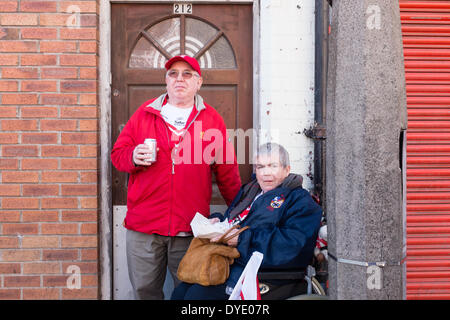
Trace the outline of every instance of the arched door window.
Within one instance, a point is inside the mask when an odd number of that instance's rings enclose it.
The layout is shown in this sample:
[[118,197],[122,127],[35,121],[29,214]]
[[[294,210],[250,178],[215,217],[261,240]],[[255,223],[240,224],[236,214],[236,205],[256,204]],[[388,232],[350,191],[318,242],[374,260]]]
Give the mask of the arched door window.
[[199,19],[182,16],[169,18],[159,22],[142,31],[132,51],[129,61],[129,68],[150,69],[158,69],[163,68],[166,61],[175,55],[186,54],[195,57],[199,62],[201,69],[235,69],[237,66],[234,52],[224,33],[214,26]]

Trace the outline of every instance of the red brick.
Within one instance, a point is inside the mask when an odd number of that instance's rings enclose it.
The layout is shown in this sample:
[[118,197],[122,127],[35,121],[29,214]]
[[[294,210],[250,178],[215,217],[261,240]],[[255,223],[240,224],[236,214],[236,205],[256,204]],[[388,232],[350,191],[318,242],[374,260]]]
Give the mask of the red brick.
[[97,131],[98,129],[98,121],[96,120],[80,120],[79,123],[79,130],[82,131]]
[[[0,25],[0,40],[19,40],[20,38],[20,30],[19,28],[11,27],[1,27]],[[1,9],[0,11],[1,13]]]
[[23,28],[21,29],[22,39],[43,39],[50,40],[57,39],[57,29],[55,28],[49,28],[36,27],[32,28]]
[[[22,240],[22,248],[58,248],[59,246],[59,241],[58,236],[24,236]],[[25,270],[24,273],[26,273]]]
[[60,292],[59,294],[60,289],[56,288],[36,288],[30,289],[24,288],[23,291],[23,299],[26,300],[55,300],[59,299],[60,295]]
[[58,139],[58,134],[56,133],[23,133],[22,136],[22,143],[31,144],[56,144]]
[[74,260],[78,259],[78,249],[55,249],[53,250],[43,250],[43,260],[46,261],[59,261],[70,260]]
[[2,201],[2,208],[5,209],[38,209],[39,207],[39,199],[31,198],[3,198]]
[[98,47],[98,45],[96,41],[81,41],[79,45],[81,54],[82,53],[97,53]]
[[18,65],[18,55],[14,54],[0,54],[0,65],[5,66],[9,66]]
[[61,247],[64,248],[68,247],[72,248],[79,247],[97,247],[98,243],[97,244],[98,238],[97,236],[69,236],[63,237],[65,236],[61,237]]
[[4,133],[0,132],[0,144],[17,144],[18,142],[18,134],[16,133]]
[[33,68],[13,67],[9,67],[7,68],[3,68],[2,71],[2,76],[4,79],[9,78],[18,78],[23,79],[38,78],[38,70],[37,68]]
[[24,41],[22,40],[18,41],[13,40],[9,41],[0,41],[0,52],[16,52],[20,53],[27,52],[36,52],[37,50],[37,41]]
[[[19,300],[21,297],[21,290],[19,289],[0,289],[0,300]],[[1,9],[1,4],[0,7]]]
[[5,276],[4,279],[4,287],[39,287],[40,285],[40,276]]
[[[75,41],[41,41],[40,44],[40,52],[51,53],[67,53],[76,52],[77,50],[77,46]],[[42,14],[41,16],[41,25],[42,23]]]
[[85,27],[83,28],[73,28],[61,29],[60,32],[60,39],[65,40],[96,40],[97,38],[97,29],[95,28],[91,28]]
[[[18,168],[18,160],[16,159],[8,159],[0,158],[0,169],[3,170],[17,170]],[[1,145],[1,141],[0,143]]]
[[80,146],[80,156],[83,157],[95,157],[99,156],[98,153],[98,147],[96,146],[86,145],[82,145],[84,146]]
[[13,12],[17,11],[18,5],[17,1],[0,1],[0,12]]
[[97,299],[98,297],[98,288],[87,288],[73,289],[63,288],[62,291],[62,299],[68,299],[72,300],[79,299],[85,300],[86,299]]
[[10,237],[0,236],[0,249],[11,248],[18,248],[19,246],[19,240],[17,236],[15,237]]
[[81,226],[81,234],[97,234],[98,232],[98,228],[97,223],[83,223]]
[[42,94],[41,97],[41,104],[48,105],[76,105],[77,103],[77,96],[74,94]]
[[19,222],[20,220],[20,211],[4,210],[0,210],[0,222]]
[[59,193],[59,186],[57,185],[23,185],[23,195],[26,196],[57,196]]
[[88,210],[84,211],[63,211],[62,214],[62,221],[76,221],[80,222],[83,221],[89,222],[93,222],[97,221],[97,211],[93,210]]
[[41,130],[46,131],[73,131],[77,129],[77,121],[75,120],[41,120],[40,126]]
[[0,184],[0,196],[20,196],[20,185],[4,184]]
[[35,120],[19,120],[14,119],[10,120],[1,120],[1,124],[2,130],[7,131],[24,131],[37,130],[37,121]]
[[21,107],[21,114],[22,118],[50,118],[57,117],[58,115],[58,108],[56,107],[51,107],[39,106],[35,107],[23,106],[25,107]]
[[49,222],[54,221],[58,221],[59,217],[58,211],[48,211],[40,210],[38,211],[23,211],[22,214],[22,218],[23,222],[42,222],[44,221]]
[[94,262],[80,262],[76,261],[78,262],[64,262],[62,263],[62,267],[63,271],[67,271],[70,266],[76,266],[81,269],[80,270],[81,274],[95,274],[98,270],[98,265],[96,261]]
[[27,171],[6,171],[2,173],[2,182],[5,183],[17,182],[20,183],[25,183],[30,182],[28,183],[38,182],[39,176],[38,172]]
[[0,18],[0,24],[4,26],[9,25],[15,26],[36,25],[38,24],[38,15],[36,14],[24,13],[5,13],[7,14],[2,14]]
[[0,113],[2,118],[13,118],[17,117],[17,107],[13,107],[9,106],[10,107],[4,107],[0,106]]
[[67,287],[67,280],[69,276],[70,275],[53,275],[49,276],[43,276],[43,286],[46,287]]
[[98,208],[98,197],[83,197],[85,198],[80,198],[80,202],[81,208],[86,209],[94,209]]
[[57,82],[55,81],[45,81],[35,80],[31,81],[23,80],[22,83],[21,90],[25,92],[56,92],[57,90]]
[[56,1],[49,1],[27,0],[21,0],[20,9],[20,11],[25,12],[56,12],[57,7],[56,5]]
[[[2,92],[9,91],[18,91],[18,82],[16,81],[12,81],[6,80],[8,81],[1,81],[0,79],[0,91],[4,91]],[[5,117],[1,112],[1,116],[2,118]]]
[[41,205],[43,209],[51,209],[70,208],[78,208],[78,200],[75,198],[42,198],[41,201]]
[[64,133],[64,131],[61,135],[61,143],[64,144],[95,144],[97,143],[98,135],[97,133],[90,133],[86,132],[78,133]]
[[89,275],[83,274],[81,280],[81,286],[84,287],[94,287],[98,286],[99,282],[98,275]]
[[63,66],[91,66],[95,67],[97,64],[97,56],[93,54],[65,54],[60,56],[60,65]]
[[50,66],[55,65],[57,64],[57,60],[55,55],[30,54],[32,55],[22,55],[21,60],[21,65],[24,66]]
[[80,68],[80,79],[97,79],[97,69],[95,68]]
[[80,175],[80,182],[83,183],[97,183],[98,178],[98,174],[95,170],[94,172],[81,172]]
[[72,12],[69,10],[71,6],[76,6],[80,11],[80,13],[97,13],[97,5],[96,1],[65,1],[60,4],[60,12]]
[[97,195],[97,185],[84,185],[78,184],[76,185],[62,185],[62,187],[61,194],[64,196],[68,196],[73,195],[71,196]]
[[60,88],[61,92],[95,92],[97,88],[97,85],[96,81],[90,80],[62,80],[60,84]]
[[80,94],[80,105],[97,105],[98,103],[97,97],[98,98],[97,94]]
[[4,223],[2,227],[2,231],[4,235],[21,234],[37,234],[38,232],[38,224],[32,223]]
[[41,256],[40,250],[29,250],[19,249],[16,249],[12,250],[3,250],[2,253],[2,260],[5,261],[14,262],[35,261],[40,260]]
[[0,263],[0,274],[14,274],[21,273],[21,265],[18,263]]
[[78,147],[74,146],[66,146],[58,145],[56,146],[42,146],[41,155],[44,157],[77,157],[78,155]]
[[55,92],[57,89],[56,81],[48,81],[34,80],[30,81],[24,80],[22,82],[22,91],[32,91],[51,92]]
[[38,155],[38,150],[37,146],[31,146],[16,145],[12,146],[3,146],[2,149],[2,153],[4,157],[34,157]]
[[64,235],[73,234],[77,234],[79,233],[78,228],[78,224],[74,223],[44,223],[42,224],[41,225],[41,233],[43,234]]
[[3,94],[2,97],[2,103],[5,104],[24,105],[28,105],[37,104],[38,102],[38,96],[35,94],[25,94],[22,93],[18,94]]
[[78,180],[78,174],[77,172],[65,171],[43,171],[42,173],[41,180],[43,183],[52,182],[57,182],[62,183],[66,182],[70,183],[77,182]]
[[98,258],[98,252],[97,248],[90,248],[86,249],[80,249],[81,253],[81,260],[84,261],[93,260],[97,260]]
[[61,169],[70,170],[92,170],[97,169],[97,159],[61,159]]
[[61,118],[74,118],[78,119],[83,118],[97,118],[97,107],[61,107],[60,111],[61,113]]
[[98,16],[94,14],[84,14],[80,16],[80,23],[79,23],[81,27],[96,27],[98,24]]
[[62,13],[61,15],[60,13],[56,14],[51,14],[41,13],[39,21],[41,26],[67,26],[67,22],[69,18],[70,20],[72,16],[72,14]]
[[70,68],[56,67],[54,68],[42,68],[41,72],[41,76],[44,80],[46,78],[49,79],[77,79],[78,75],[77,68]]

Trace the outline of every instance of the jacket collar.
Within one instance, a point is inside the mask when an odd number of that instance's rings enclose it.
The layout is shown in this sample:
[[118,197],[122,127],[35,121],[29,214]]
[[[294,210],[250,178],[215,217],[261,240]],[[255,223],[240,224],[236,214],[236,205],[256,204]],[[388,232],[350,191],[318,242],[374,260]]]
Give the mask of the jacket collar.
[[[165,102],[167,97],[167,93],[164,93],[157,98],[146,106],[148,108],[152,108],[160,112]],[[203,99],[200,95],[196,94],[194,98],[194,104],[197,110],[198,111],[202,111],[200,110],[206,109]]]

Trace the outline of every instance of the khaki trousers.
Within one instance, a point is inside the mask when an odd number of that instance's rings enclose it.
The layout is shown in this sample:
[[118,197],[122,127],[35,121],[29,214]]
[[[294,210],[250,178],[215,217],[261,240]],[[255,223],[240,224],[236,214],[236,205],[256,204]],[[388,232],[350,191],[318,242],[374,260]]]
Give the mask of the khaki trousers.
[[128,270],[129,276],[136,300],[160,300],[164,299],[163,287],[167,268],[168,268],[173,278],[175,288],[180,282],[176,275],[179,263],[187,250],[192,239],[192,236],[186,237],[173,237],[163,236],[156,234],[147,234],[130,230],[127,230],[126,237],[126,246]]

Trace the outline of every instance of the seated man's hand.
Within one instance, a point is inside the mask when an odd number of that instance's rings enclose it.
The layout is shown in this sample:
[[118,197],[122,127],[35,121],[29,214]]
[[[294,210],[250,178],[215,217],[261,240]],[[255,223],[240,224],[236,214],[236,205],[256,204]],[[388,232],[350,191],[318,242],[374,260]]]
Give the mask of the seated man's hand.
[[209,222],[212,224],[214,224],[221,221],[220,220],[219,218],[211,218],[210,220],[209,218]]
[[[230,239],[226,242],[227,245],[235,247],[236,246],[237,246],[239,236],[237,236]],[[232,235],[233,235],[239,231],[240,230],[235,229],[229,232],[227,236],[228,237]],[[213,238],[209,241],[213,242],[217,242],[221,237],[222,236],[218,236]]]

